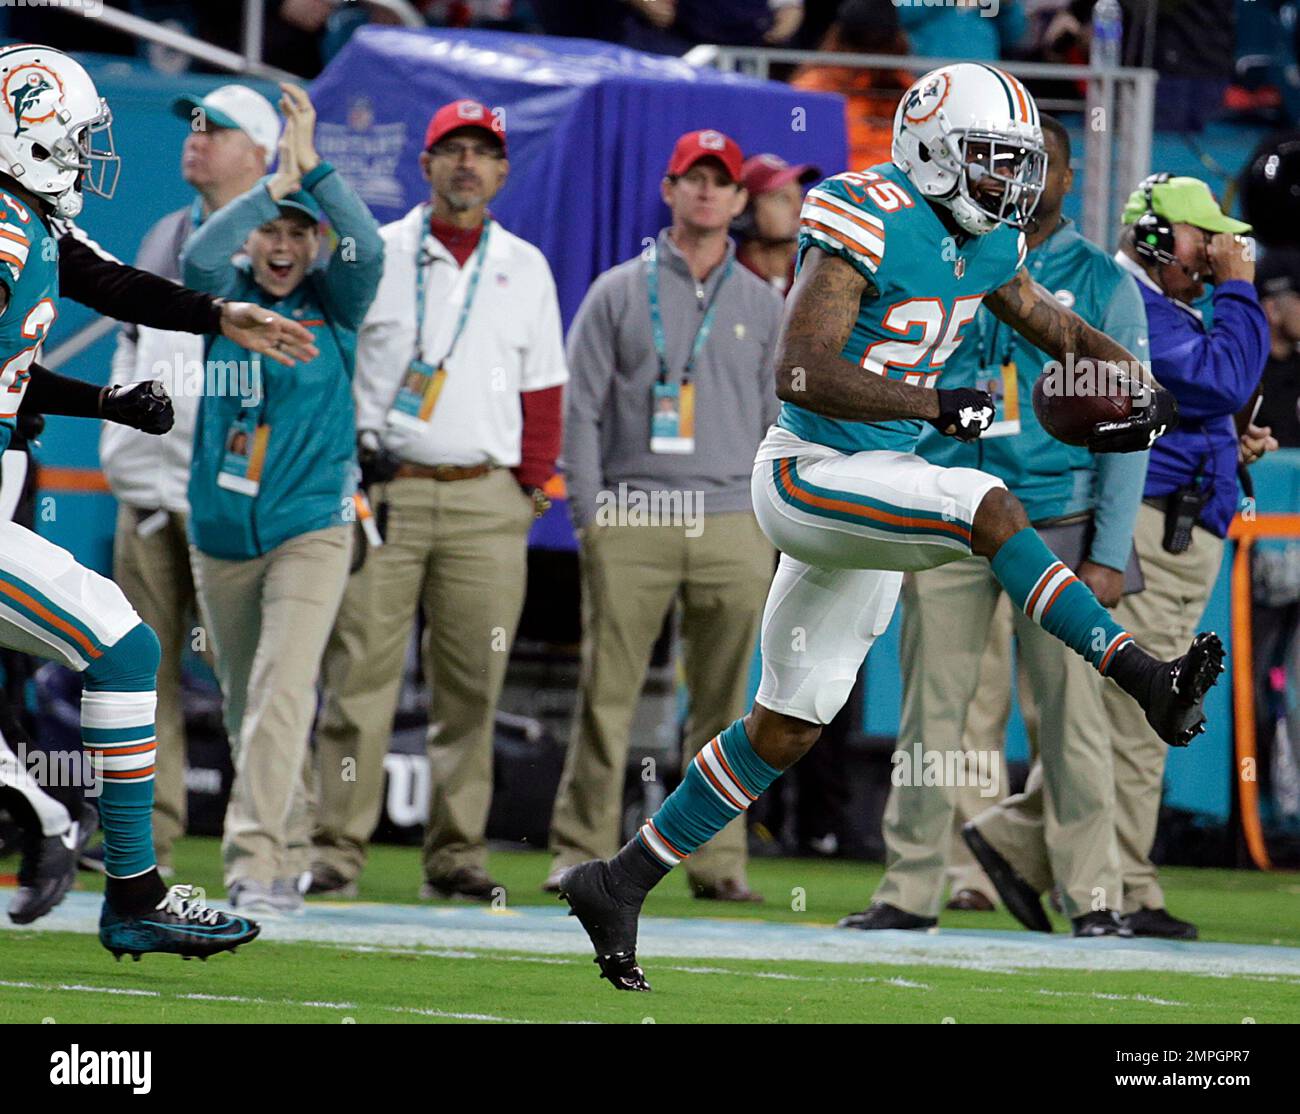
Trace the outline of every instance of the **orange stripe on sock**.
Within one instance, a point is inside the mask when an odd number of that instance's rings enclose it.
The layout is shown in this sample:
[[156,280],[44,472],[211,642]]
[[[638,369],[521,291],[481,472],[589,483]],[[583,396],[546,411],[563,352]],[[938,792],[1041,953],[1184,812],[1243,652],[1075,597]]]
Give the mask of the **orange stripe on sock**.
[[675,855],[682,860],[689,856],[679,849],[670,841],[666,838],[654,824],[652,820],[647,820],[646,824],[659,840]]
[[155,766],[151,765],[138,770],[126,771],[101,771],[100,776],[105,779],[112,780],[142,780],[155,774]]
[[715,757],[725,772],[751,803],[757,799],[755,795],[750,793],[742,781],[734,772],[726,761],[719,737],[715,737],[709,745],[713,750]]
[[1024,609],[1025,613],[1031,615],[1038,599],[1056,573],[1065,567],[1062,562],[1056,561],[1048,568],[1037,583],[1026,603]]
[[737,810],[744,811],[745,805],[735,799],[727,790],[718,779],[708,768],[700,754],[696,756],[694,762],[702,774],[723,798]]
[[1062,591],[1072,583],[1078,582],[1076,577],[1072,576],[1064,581],[1055,591],[1045,606],[1039,620],[1040,624],[1046,617],[1048,612],[1056,601]]
[[1104,673],[1112,657],[1119,648],[1128,641],[1132,641],[1131,635],[1124,631],[1121,635],[1116,636],[1115,640],[1107,651],[1098,667],[1099,672]]

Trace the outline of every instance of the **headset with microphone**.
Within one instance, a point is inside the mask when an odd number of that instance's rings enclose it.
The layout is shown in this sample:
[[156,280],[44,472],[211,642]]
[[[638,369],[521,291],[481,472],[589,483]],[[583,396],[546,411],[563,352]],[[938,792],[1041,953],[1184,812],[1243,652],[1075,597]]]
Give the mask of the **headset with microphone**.
[[1170,176],[1166,171],[1148,176],[1141,184],[1146,210],[1134,223],[1135,236],[1134,251],[1144,259],[1163,264],[1172,264],[1178,262],[1174,253],[1175,245],[1174,231],[1170,221],[1153,209],[1153,188],[1170,180]]

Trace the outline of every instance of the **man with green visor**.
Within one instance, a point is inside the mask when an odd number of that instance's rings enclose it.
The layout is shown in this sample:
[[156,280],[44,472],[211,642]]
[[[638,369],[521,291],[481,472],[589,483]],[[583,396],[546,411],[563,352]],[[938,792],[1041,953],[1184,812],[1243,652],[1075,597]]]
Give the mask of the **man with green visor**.
[[[1233,417],[1244,414],[1259,384],[1270,346],[1269,326],[1253,285],[1255,265],[1246,234],[1251,226],[1224,216],[1207,185],[1198,179],[1155,174],[1131,194],[1121,218],[1125,226],[1115,260],[1137,280],[1147,315],[1152,375],[1178,400],[1180,426],[1153,445],[1133,537],[1146,587],[1117,604],[1113,616],[1155,655],[1195,631],[1219,573],[1225,536],[1238,504],[1237,467],[1276,447],[1268,432],[1245,423],[1242,435]],[[1125,927],[1135,935],[1193,939],[1197,927],[1169,914],[1150,854],[1155,838],[1166,754],[1163,746],[1112,684],[1103,689],[1114,768],[1114,809]],[[1020,798],[1013,798],[979,816],[963,834],[1010,909],[1026,927],[1044,929],[1047,923],[1037,896],[1045,887],[1043,840]],[[1206,280],[1214,287],[1211,326],[1194,305],[1204,294]]]

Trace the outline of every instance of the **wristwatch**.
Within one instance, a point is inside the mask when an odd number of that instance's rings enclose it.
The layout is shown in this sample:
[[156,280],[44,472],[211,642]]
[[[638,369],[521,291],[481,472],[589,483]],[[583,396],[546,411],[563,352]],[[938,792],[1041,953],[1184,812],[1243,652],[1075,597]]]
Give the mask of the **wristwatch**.
[[530,485],[522,485],[522,490],[532,500],[534,518],[540,518],[551,508],[552,502],[541,487]]

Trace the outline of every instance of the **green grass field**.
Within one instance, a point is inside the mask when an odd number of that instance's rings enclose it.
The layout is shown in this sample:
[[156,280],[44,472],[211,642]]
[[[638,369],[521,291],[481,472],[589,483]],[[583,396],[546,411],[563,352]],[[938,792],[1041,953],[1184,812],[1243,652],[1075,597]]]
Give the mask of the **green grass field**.
[[[1247,1016],[1260,1023],[1300,1020],[1300,975],[1205,975],[1180,971],[1057,969],[987,970],[960,966],[655,957],[644,964],[655,991],[649,995],[618,994],[600,980],[587,956],[465,948],[264,941],[204,964],[163,957],[116,964],[91,935],[71,931],[0,931],[0,1022],[41,1022],[373,1022],[464,1020],[547,1022],[943,1022],[1240,1022]],[[751,883],[768,897],[763,906],[723,907],[690,899],[683,878],[672,877],[651,895],[646,914],[657,917],[719,917],[824,924],[866,904],[881,867],[860,863],[757,859],[751,866]],[[1163,873],[1171,910],[1200,924],[1204,941],[1300,947],[1300,876],[1170,868]],[[420,877],[416,850],[378,846],[362,882],[361,901],[414,905]],[[555,903],[538,891],[548,859],[537,853],[502,852],[492,855],[490,869],[509,889],[512,908]],[[178,877],[221,893],[216,841],[190,839],[177,852]],[[1011,917],[1001,913],[944,914],[943,929],[1017,929]]]

